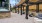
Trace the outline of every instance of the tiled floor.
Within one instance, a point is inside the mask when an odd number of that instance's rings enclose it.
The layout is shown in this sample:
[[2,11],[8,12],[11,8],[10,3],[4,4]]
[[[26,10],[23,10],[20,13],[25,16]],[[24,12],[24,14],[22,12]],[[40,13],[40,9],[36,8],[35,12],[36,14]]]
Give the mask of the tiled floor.
[[25,20],[25,15],[21,15],[16,13],[11,13],[11,18],[0,19],[0,23],[34,23],[33,18],[34,17],[29,17],[28,21],[26,18]]

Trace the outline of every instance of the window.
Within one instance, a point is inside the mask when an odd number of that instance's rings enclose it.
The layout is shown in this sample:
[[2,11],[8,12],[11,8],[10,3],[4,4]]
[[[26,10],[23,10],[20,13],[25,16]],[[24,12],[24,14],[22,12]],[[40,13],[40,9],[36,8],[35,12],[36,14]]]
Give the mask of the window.
[[20,0],[10,0],[10,2],[11,6],[15,6],[15,5],[19,4]]
[[10,3],[6,0],[0,0],[0,11],[9,11],[9,4],[7,3]]

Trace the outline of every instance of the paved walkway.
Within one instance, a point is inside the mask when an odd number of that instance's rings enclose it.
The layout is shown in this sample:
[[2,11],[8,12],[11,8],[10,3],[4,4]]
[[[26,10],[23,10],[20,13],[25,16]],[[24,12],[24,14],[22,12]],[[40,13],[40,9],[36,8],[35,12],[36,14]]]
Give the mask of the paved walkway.
[[28,21],[26,18],[25,20],[25,15],[21,15],[16,13],[11,13],[11,18],[0,19],[0,23],[34,23],[33,18],[34,17],[29,17]]

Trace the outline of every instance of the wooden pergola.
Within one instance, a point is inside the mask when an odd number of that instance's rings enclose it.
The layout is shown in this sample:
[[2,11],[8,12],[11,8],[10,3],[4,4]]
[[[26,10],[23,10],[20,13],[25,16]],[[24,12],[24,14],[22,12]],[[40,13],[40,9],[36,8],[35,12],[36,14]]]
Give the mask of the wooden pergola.
[[[29,0],[26,0],[22,4],[18,6],[21,8],[21,15],[22,15],[22,6],[23,6],[23,9],[24,9],[24,5],[26,6],[26,17],[25,18],[28,19],[28,13],[29,13],[29,6],[31,6],[31,5],[36,5],[36,13],[39,13],[39,4],[42,4],[42,2],[37,0],[36,2],[33,2],[34,1],[30,2]],[[24,4],[25,2],[26,4]],[[19,13],[19,10],[18,10]],[[19,9],[19,8],[18,8]],[[24,11],[24,10],[23,11]]]

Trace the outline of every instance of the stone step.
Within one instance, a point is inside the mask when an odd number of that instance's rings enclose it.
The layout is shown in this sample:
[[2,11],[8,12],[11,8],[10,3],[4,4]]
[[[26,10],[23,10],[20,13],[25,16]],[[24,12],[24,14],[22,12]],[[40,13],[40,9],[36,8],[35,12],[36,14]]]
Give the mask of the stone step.
[[3,18],[9,18],[11,16],[10,12],[6,13],[0,13],[0,19]]

